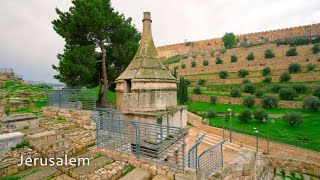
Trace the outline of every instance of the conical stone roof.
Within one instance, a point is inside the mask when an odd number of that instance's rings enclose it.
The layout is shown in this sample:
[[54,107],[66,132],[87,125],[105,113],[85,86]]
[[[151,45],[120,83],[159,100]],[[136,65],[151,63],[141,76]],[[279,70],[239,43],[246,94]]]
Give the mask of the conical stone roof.
[[171,73],[161,61],[157,53],[152,36],[151,27],[152,19],[151,21],[151,16],[150,12],[144,12],[143,27],[143,31],[142,36],[139,47],[136,53],[134,58],[125,70],[115,81],[124,80],[130,80],[161,81],[177,81],[175,77]]

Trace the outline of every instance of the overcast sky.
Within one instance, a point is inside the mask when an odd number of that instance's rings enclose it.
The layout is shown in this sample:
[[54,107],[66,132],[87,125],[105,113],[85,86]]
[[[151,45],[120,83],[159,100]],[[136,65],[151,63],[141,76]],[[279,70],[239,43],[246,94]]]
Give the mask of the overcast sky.
[[[116,10],[122,13],[127,17],[133,17],[133,22],[140,32],[142,25],[142,12],[147,11],[152,12],[153,28],[153,37],[157,46],[195,40],[200,40],[220,37],[226,32],[232,32],[239,34],[262,31],[295,26],[304,25],[320,22],[320,0],[112,0],[112,4]],[[59,64],[56,55],[63,51],[64,40],[56,34],[52,27],[51,21],[58,17],[55,12],[55,6],[66,11],[71,4],[71,0],[0,0],[0,68],[3,67],[13,68],[16,73],[23,75],[25,80],[43,80],[47,82],[58,82],[52,78],[56,72],[51,68],[52,64]]]

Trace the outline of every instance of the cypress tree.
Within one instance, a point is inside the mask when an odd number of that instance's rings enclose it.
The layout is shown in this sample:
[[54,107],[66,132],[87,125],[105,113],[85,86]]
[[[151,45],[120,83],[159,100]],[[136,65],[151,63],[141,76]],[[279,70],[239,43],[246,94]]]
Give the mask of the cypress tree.
[[178,90],[178,97],[180,104],[186,104],[188,100],[188,93],[186,79],[185,81],[184,77],[180,77],[180,80]]

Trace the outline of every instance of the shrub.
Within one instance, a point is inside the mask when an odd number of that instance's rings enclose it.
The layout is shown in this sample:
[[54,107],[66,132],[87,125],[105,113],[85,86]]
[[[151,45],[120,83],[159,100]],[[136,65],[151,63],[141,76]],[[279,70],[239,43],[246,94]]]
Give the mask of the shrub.
[[240,97],[241,95],[240,91],[238,89],[234,88],[233,88],[230,93],[230,96],[233,97]]
[[238,72],[238,76],[242,78],[247,77],[245,76],[249,75],[249,72],[248,71],[244,69],[240,69]]
[[253,112],[254,119],[255,118],[256,120],[263,121],[261,120],[265,119],[267,120],[268,118],[268,114],[265,109],[259,108],[257,109]]
[[208,118],[212,118],[216,117],[217,113],[212,109],[209,109],[208,112]]
[[228,71],[224,70],[223,70],[219,72],[219,77],[222,79],[226,79],[229,75]]
[[254,106],[255,102],[255,98],[252,96],[250,96],[243,99],[243,105],[249,108],[253,106]]
[[191,81],[186,79],[185,78],[185,82],[188,87],[191,83]]
[[262,90],[258,89],[255,93],[255,96],[260,98],[265,92]]
[[240,113],[238,116],[238,119],[242,122],[247,122],[251,120],[252,116],[252,114],[249,109],[246,109],[241,112]]
[[181,64],[181,67],[182,69],[186,68],[185,64]]
[[254,60],[255,57],[254,56],[253,52],[250,52],[246,58],[246,59],[250,61],[253,60]]
[[318,43],[320,43],[320,37],[317,37],[311,40],[312,45],[313,44]]
[[314,96],[309,96],[305,98],[303,102],[303,108],[305,108],[315,112],[317,111],[320,105],[320,101],[318,97]]
[[207,60],[203,60],[203,66],[208,66],[209,65],[209,61]]
[[198,81],[198,85],[204,85],[206,81],[205,79],[199,79]]
[[315,54],[319,53],[320,51],[320,45],[318,44],[314,44],[312,48],[311,49],[312,53]]
[[265,50],[265,54],[263,55],[265,55],[265,59],[269,59],[275,57],[275,56],[274,52],[270,49],[266,49],[268,50]]
[[297,112],[290,112],[283,115],[285,116],[282,117],[285,122],[288,123],[289,123],[290,126],[299,125],[303,123],[303,117],[301,113]]
[[254,94],[256,90],[256,89],[255,85],[251,83],[248,83],[244,85],[243,91],[247,93]]
[[320,86],[317,86],[314,91],[313,94],[313,95],[318,97],[319,99],[320,97]]
[[292,87],[296,92],[302,94],[306,92],[307,90],[307,86],[303,84],[294,84]]
[[286,56],[297,56],[298,54],[296,48],[297,47],[292,47],[286,52]]
[[244,84],[251,83],[251,81],[247,79],[243,79],[242,83]]
[[231,62],[234,63],[232,62],[237,62],[238,58],[236,55],[232,55],[231,58]]
[[191,63],[191,67],[196,67],[196,61],[193,60]]
[[270,95],[267,95],[265,94],[261,96],[262,102],[261,100],[262,106],[262,107],[266,109],[267,108],[274,108],[278,107],[278,98],[274,96]]
[[271,74],[271,70],[270,67],[267,67],[262,70],[262,74],[263,76],[267,76]]
[[283,86],[279,84],[276,84],[272,86],[271,91],[274,93],[278,93],[281,88],[283,88]]
[[224,61],[220,58],[222,57],[217,57],[216,60],[216,64],[222,64],[223,62]]
[[298,73],[302,71],[302,66],[299,64],[295,63],[291,63],[288,68],[289,73]]
[[286,88],[281,88],[279,91],[279,95],[280,99],[285,100],[293,100],[296,95],[296,92],[293,88],[289,87],[284,87]]
[[210,56],[213,57],[215,56],[215,50],[211,50],[210,52]]
[[316,67],[316,65],[311,63],[310,62],[307,66],[307,70],[309,71],[313,71]]
[[210,99],[211,104],[216,104],[217,98],[216,96],[211,96]]
[[201,88],[198,86],[194,88],[193,91],[194,94],[201,94],[202,92],[201,93]]
[[272,77],[268,76],[264,78],[262,82],[270,83],[272,81]]
[[286,82],[290,80],[291,79],[291,75],[289,73],[285,72],[286,73],[282,73],[280,77],[280,82]]

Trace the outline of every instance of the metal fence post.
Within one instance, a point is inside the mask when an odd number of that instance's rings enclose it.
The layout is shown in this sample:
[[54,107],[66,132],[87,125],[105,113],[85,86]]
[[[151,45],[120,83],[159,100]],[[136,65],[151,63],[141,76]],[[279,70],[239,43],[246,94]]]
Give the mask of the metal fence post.
[[58,95],[59,101],[59,107],[61,108],[62,103],[61,100],[62,102],[61,95],[61,91],[58,91],[59,97]]
[[78,110],[78,94],[75,90],[76,99],[75,102],[76,100],[75,105],[76,110]]

